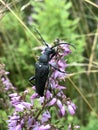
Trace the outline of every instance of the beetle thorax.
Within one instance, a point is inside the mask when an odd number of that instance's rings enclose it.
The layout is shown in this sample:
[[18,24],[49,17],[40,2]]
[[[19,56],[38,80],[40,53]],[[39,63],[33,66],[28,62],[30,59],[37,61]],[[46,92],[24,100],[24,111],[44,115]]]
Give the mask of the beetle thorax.
[[48,47],[46,48],[45,49],[44,53],[40,56],[39,61],[39,62],[44,64],[48,64],[48,63],[50,60],[51,55],[54,54],[55,50]]
[[48,64],[49,60],[49,56],[45,54],[42,54],[39,58],[39,62],[44,64]]

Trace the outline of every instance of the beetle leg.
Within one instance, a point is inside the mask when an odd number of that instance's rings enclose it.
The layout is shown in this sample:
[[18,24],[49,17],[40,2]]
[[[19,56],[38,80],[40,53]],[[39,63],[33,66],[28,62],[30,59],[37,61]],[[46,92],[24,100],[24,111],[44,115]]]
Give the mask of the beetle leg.
[[57,70],[62,73],[65,73],[65,71],[62,71],[58,68],[50,64],[51,68],[52,67],[56,70]]
[[54,52],[51,56],[49,60],[50,61],[56,54],[56,52]]
[[33,76],[29,78],[29,82],[33,85],[32,80],[35,80],[35,76]]

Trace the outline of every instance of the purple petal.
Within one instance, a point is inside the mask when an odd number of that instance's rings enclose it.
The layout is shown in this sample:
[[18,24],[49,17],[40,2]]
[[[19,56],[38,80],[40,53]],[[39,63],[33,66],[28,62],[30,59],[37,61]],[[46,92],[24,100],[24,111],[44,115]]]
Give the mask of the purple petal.
[[57,88],[59,90],[66,89],[66,87],[64,86],[58,85]]
[[33,118],[29,118],[27,124],[29,128],[31,127],[33,122]]
[[57,100],[57,105],[61,110],[62,106],[62,102],[59,100]]
[[50,113],[48,112],[50,111],[47,111],[43,113],[41,121],[43,122],[41,123],[47,122],[51,117]]
[[50,130],[51,126],[48,124],[46,125],[44,125],[40,126],[39,130]]
[[75,111],[76,109],[76,105],[73,103],[71,103],[71,107],[72,106]]
[[46,93],[46,98],[49,99],[53,96],[52,95],[51,92],[47,90]]
[[68,110],[72,116],[73,115],[75,114],[75,111],[71,105],[68,105]]
[[8,127],[15,127],[17,123],[17,120],[13,120],[12,122],[12,120],[8,120],[9,124],[8,123]]
[[61,111],[62,116],[66,115],[65,114],[65,109],[64,105],[63,105],[60,111]]
[[16,102],[19,101],[20,97],[12,97],[11,100]]
[[22,130],[22,129],[20,124],[16,126],[15,130]]
[[17,104],[19,105],[15,105],[16,112],[17,111],[23,111],[25,107],[21,104]]
[[34,86],[31,88],[34,90],[36,90],[36,87]]
[[54,73],[54,77],[55,79],[58,78],[64,78],[66,74],[64,73],[62,73],[56,70]]
[[24,92],[24,94],[28,94],[29,92],[29,90],[27,88]]
[[58,66],[59,65],[61,69],[65,69],[67,66],[66,62],[63,60],[59,60],[58,62]]
[[64,57],[65,56],[70,53],[71,53],[71,50],[69,49],[69,45],[65,44],[62,44],[61,46],[64,51],[63,52]]
[[21,102],[22,106],[23,105],[28,109],[30,109],[32,105],[30,104],[32,103],[25,102]]
[[36,93],[34,93],[31,97],[30,99],[34,99],[38,97],[38,94]]
[[57,99],[55,98],[53,98],[48,104],[48,106],[51,106],[55,104]]
[[15,97],[19,95],[17,93],[13,93],[8,95],[11,97]]
[[39,130],[40,128],[41,127],[37,126],[36,127],[31,130]]
[[15,116],[10,116],[10,120],[16,120],[20,119],[20,116],[14,115]]
[[40,97],[39,100],[42,105],[44,102],[44,98],[45,100],[44,96],[42,97]]

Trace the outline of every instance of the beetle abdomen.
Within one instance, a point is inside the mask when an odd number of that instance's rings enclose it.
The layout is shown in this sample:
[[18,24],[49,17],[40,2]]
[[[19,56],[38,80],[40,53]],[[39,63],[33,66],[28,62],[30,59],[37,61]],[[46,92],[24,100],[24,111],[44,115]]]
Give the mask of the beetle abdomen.
[[41,96],[45,95],[44,94],[44,91],[47,79],[48,79],[49,69],[49,65],[47,65],[49,64],[45,65],[41,63],[37,62],[35,65],[35,78],[36,92]]

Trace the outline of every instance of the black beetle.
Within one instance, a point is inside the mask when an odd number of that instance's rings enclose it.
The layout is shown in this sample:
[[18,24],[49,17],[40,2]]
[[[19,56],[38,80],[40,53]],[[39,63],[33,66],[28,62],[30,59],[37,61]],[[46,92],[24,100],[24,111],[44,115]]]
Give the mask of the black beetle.
[[[63,43],[59,42],[59,39],[56,40],[56,45],[55,45],[51,47],[49,47],[49,46],[42,37],[38,30],[35,28],[35,30],[39,35],[41,39],[43,42],[43,43],[46,47],[43,53],[39,58],[37,63],[35,65],[35,76],[33,76],[29,78],[29,82],[33,85],[32,80],[36,80],[35,81],[36,92],[41,96],[44,96],[44,91],[47,79],[48,79],[48,77],[50,70],[50,66],[49,62],[57,53],[55,49],[55,47],[56,47],[62,44],[66,44],[70,45],[74,47],[74,46],[68,43],[64,43],[63,41]],[[65,72],[60,71],[61,70],[53,66],[52,67],[63,73]]]

